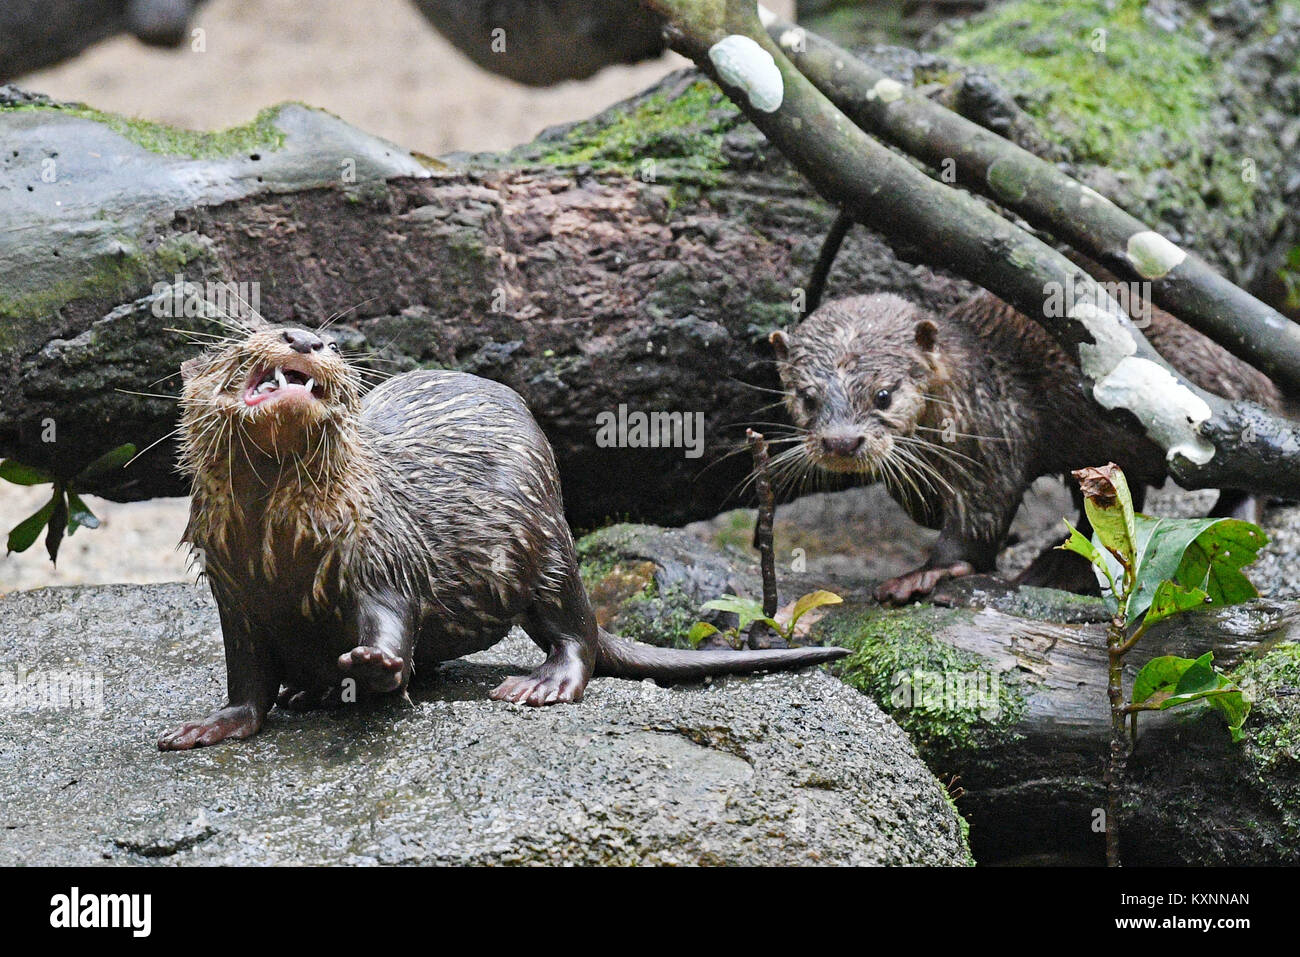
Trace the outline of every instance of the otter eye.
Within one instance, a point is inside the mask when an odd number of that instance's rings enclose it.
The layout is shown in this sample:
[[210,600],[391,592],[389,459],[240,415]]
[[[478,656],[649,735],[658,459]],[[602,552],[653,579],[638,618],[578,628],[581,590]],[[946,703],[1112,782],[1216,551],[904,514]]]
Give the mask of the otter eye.
[[328,344],[329,349],[333,352],[338,353],[340,352],[337,342],[331,340]]
[[874,395],[874,404],[876,409],[881,410],[885,410],[890,406],[892,399],[892,394],[890,390],[886,389],[881,389]]
[[812,391],[806,391],[802,390],[797,393],[799,399],[808,409],[816,409],[818,402],[816,393]]

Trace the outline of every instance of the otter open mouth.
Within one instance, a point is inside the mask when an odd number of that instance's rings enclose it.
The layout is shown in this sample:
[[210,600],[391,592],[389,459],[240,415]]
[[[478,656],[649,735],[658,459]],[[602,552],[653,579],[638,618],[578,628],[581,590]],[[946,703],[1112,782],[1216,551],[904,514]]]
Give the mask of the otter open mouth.
[[274,400],[296,397],[311,401],[322,400],[325,394],[324,387],[305,371],[286,365],[254,371],[244,392],[244,401],[247,406],[258,406]]

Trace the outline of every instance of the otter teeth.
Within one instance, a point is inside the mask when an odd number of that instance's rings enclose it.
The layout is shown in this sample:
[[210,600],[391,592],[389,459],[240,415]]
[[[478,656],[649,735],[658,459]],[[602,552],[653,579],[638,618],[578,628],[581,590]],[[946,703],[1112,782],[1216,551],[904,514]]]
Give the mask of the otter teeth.
[[314,378],[308,377],[305,386],[306,390],[310,392],[313,391],[315,385]]
[[277,367],[275,370],[275,377],[279,387],[283,388],[287,387],[288,383],[286,378],[282,369]]

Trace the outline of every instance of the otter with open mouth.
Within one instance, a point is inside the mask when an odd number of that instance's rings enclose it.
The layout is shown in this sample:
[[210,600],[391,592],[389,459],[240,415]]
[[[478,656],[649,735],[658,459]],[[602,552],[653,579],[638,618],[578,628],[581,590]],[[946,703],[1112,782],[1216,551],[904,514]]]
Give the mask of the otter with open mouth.
[[548,656],[532,674],[507,678],[490,697],[531,706],[578,701],[592,676],[690,681],[712,675],[797,668],[843,657],[844,648],[812,648],[742,652],[665,650],[621,640],[599,628],[581,580],[551,447],[520,397],[506,386],[463,373],[425,370],[396,376],[363,395],[362,379],[331,339],[305,329],[259,326],[183,364],[181,467],[192,477],[192,512],[184,538],[199,554],[219,611],[226,656],[228,703],[201,720],[181,726],[158,740],[161,750],[182,750],[256,734],[273,704],[295,709],[337,703],[348,684],[369,695],[405,691],[414,669],[485,649],[519,623]]

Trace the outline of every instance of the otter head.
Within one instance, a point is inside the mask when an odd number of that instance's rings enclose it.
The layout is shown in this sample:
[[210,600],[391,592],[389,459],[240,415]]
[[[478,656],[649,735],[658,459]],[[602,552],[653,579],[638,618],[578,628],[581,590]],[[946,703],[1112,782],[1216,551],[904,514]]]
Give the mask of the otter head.
[[891,463],[911,441],[910,436],[927,420],[930,404],[945,375],[937,343],[939,332],[936,323],[916,306],[891,293],[834,300],[819,308],[790,335],[778,330],[769,337],[777,356],[788,411],[801,433],[802,450],[814,464],[826,470],[889,477]]
[[229,458],[254,464],[254,459],[284,460],[312,455],[328,445],[326,432],[346,429],[360,406],[360,381],[332,338],[298,327],[261,325],[182,364],[182,404],[183,465],[193,472],[218,461],[224,466]]

